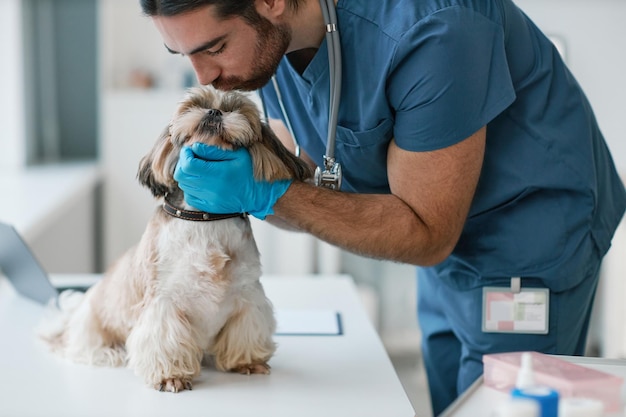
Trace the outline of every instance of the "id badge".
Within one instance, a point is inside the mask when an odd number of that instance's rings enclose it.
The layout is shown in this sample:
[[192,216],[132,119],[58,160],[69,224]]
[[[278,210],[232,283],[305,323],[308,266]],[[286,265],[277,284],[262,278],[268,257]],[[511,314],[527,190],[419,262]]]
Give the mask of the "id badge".
[[549,319],[549,290],[545,288],[520,288],[516,292],[506,287],[483,287],[483,308],[482,331],[491,333],[547,334]]

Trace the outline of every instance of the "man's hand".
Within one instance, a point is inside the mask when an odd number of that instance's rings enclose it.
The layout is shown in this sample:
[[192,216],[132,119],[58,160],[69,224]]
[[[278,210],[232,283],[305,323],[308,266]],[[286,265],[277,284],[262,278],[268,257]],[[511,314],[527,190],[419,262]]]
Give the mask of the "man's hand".
[[210,146],[200,143],[195,143],[190,147],[183,147],[180,153],[179,160],[173,177],[185,194],[185,201],[194,208],[204,211],[217,214],[232,213],[248,213],[262,220],[267,216],[274,213],[273,207],[277,200],[284,194],[291,184],[291,180],[283,180],[272,182],[256,180],[253,175],[252,161],[248,151],[242,148],[235,151],[224,150],[214,146]]

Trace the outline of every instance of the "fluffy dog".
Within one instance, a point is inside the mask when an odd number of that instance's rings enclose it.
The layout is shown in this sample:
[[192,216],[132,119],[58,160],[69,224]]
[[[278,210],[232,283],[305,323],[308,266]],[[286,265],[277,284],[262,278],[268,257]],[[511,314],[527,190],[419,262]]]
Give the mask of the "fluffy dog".
[[201,212],[187,205],[173,175],[181,147],[197,141],[229,149],[247,148],[251,154],[256,178],[267,180],[289,179],[306,180],[312,173],[308,166],[289,152],[261,120],[257,106],[243,93],[218,91],[208,87],[191,88],[152,150],[139,164],[138,180],[163,202],[152,217],[139,243],[112,265],[102,280],[85,293],[62,293],[59,300],[61,307],[56,326],[48,326],[41,334],[55,352],[76,362],[105,366],[128,366],[148,384],[162,391],[178,392],[192,387],[192,379],[199,374],[203,358],[210,358],[220,371],[269,374],[268,362],[276,349],[272,337],[275,327],[273,309],[260,283],[261,263],[249,220],[245,214],[219,215]]

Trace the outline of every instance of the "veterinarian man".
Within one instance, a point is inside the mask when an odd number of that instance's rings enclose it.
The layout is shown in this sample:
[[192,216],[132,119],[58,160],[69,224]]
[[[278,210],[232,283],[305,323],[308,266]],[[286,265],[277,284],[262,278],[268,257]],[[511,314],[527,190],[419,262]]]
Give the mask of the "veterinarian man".
[[[273,220],[305,231],[342,248],[367,256],[419,265],[418,319],[423,333],[423,351],[435,416],[440,413],[482,373],[482,355],[494,352],[528,350],[571,355],[582,355],[601,262],[626,206],[626,194],[587,99],[551,43],[510,0],[339,0],[336,4],[343,70],[335,155],[344,172],[341,192],[304,183],[254,182],[247,151],[227,152],[204,146],[183,149],[175,176],[191,205],[209,212],[248,212],[261,219],[272,214]],[[200,83],[223,89],[262,89],[270,117],[290,124],[305,157],[322,166],[327,138],[329,99],[329,63],[323,16],[319,0],[140,0],[144,13],[152,17],[168,51],[189,57]],[[498,312],[497,304],[532,313],[512,318]],[[285,127],[273,125],[286,144],[292,144]],[[274,72],[285,112],[270,80]]]

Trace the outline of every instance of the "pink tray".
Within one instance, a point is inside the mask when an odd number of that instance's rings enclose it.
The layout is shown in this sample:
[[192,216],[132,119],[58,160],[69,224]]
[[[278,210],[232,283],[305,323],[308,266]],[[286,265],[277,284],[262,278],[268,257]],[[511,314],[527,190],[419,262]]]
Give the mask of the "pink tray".
[[[535,384],[549,387],[557,390],[562,398],[574,397],[595,399],[604,402],[606,412],[612,413],[621,411],[621,390],[624,380],[620,377],[610,374],[575,364],[557,357],[536,352],[529,352],[532,357],[532,362]],[[513,352],[509,353],[483,355],[484,371],[484,385],[500,391],[508,392],[515,387],[518,372],[521,365],[521,357],[523,352]]]

